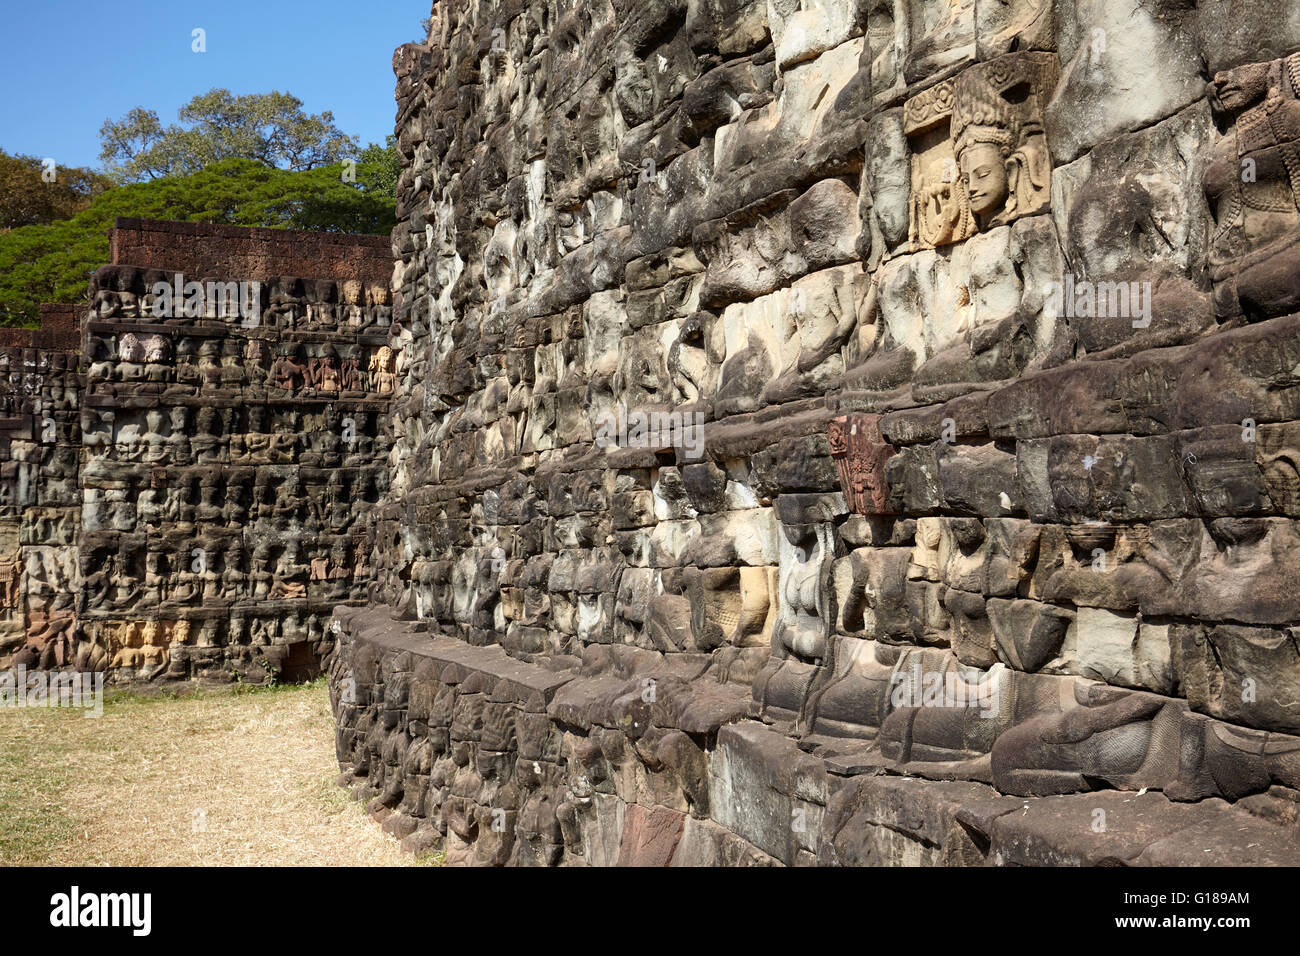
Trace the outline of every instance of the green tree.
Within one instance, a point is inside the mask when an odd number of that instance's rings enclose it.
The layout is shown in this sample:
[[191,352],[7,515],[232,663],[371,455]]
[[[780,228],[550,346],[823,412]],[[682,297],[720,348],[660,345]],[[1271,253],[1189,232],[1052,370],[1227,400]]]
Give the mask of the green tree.
[[108,231],[118,216],[341,232],[385,234],[395,225],[395,198],[385,185],[384,170],[390,167],[395,149],[375,147],[370,160],[358,162],[353,183],[342,163],[299,171],[279,169],[248,159],[225,159],[191,175],[165,178],[118,187],[96,196],[84,210],[65,220],[19,228],[0,235],[0,325],[31,325],[38,319],[39,302],[84,300],[91,271],[109,261]]
[[234,96],[229,90],[216,88],[195,97],[178,111],[179,123],[164,127],[155,111],[137,107],[118,120],[106,120],[100,130],[101,146],[100,158],[111,177],[123,183],[194,174],[214,163],[233,158],[255,160],[273,168],[301,171],[330,165],[357,156],[358,142],[335,127],[333,113],[307,114],[300,99],[280,92]]
[[47,169],[42,159],[27,155],[11,155],[0,149],[0,230],[35,224],[45,224],[55,220],[69,218],[86,207],[94,197],[111,186],[111,181],[101,174],[87,168],[54,166]]
[[366,192],[395,199],[398,179],[401,171],[401,158],[396,147],[396,135],[389,134],[383,147],[371,142],[361,153],[357,162],[357,174],[358,182]]

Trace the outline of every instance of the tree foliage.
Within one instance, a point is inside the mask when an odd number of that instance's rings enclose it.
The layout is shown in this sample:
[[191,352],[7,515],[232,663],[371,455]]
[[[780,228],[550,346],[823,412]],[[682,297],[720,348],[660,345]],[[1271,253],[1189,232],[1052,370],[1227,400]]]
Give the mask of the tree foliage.
[[216,88],[195,97],[178,111],[179,123],[164,127],[155,111],[137,107],[118,120],[106,120],[100,130],[101,148],[100,158],[110,176],[123,183],[194,174],[214,163],[233,158],[255,160],[273,168],[302,171],[330,165],[358,156],[358,142],[334,126],[333,113],[307,114],[300,99],[280,92],[234,96],[229,90]]
[[48,171],[41,158],[25,155],[11,155],[0,149],[0,231],[28,225],[46,224],[55,220],[69,218],[87,207],[94,197],[111,186],[111,180],[99,173],[86,168],[53,166]]
[[377,195],[387,196],[395,200],[398,179],[401,171],[401,158],[396,147],[396,135],[389,134],[383,147],[371,142],[361,153],[358,160],[357,173],[358,181],[367,192]]
[[385,234],[395,225],[395,196],[387,184],[396,160],[396,148],[372,146],[358,159],[352,183],[342,163],[293,171],[242,158],[223,159],[192,175],[163,178],[114,188],[94,197],[86,208],[69,218],[44,225],[29,225],[0,234],[0,325],[30,325],[38,319],[38,304],[44,301],[78,301],[85,297],[90,273],[109,259],[108,232],[117,216],[343,232]]

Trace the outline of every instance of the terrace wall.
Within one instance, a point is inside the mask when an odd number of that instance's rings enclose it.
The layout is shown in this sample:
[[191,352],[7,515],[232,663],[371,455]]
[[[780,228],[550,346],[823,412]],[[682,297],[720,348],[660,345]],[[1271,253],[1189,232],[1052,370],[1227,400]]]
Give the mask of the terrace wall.
[[403,355],[391,416],[390,484],[374,523],[374,594],[389,610],[338,614],[345,645],[333,661],[340,764],[391,831],[464,861],[574,863],[622,860],[830,862],[1224,861],[1291,852],[1300,770],[1297,488],[1300,424],[1300,198],[1293,163],[1300,138],[1300,19],[1284,0],[1155,4],[826,0],[812,5],[716,0],[479,2],[434,4],[429,42],[396,51],[398,144],[402,153],[393,338]]

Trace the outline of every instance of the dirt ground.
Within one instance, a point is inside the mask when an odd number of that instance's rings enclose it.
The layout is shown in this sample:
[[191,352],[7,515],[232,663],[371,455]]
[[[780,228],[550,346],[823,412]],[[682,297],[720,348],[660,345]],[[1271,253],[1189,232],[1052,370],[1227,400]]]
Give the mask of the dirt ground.
[[0,707],[0,865],[205,865],[416,865],[333,781],[338,775],[326,684],[319,680],[308,685],[238,693],[212,692],[174,699],[109,698],[99,719],[72,708],[35,709]]

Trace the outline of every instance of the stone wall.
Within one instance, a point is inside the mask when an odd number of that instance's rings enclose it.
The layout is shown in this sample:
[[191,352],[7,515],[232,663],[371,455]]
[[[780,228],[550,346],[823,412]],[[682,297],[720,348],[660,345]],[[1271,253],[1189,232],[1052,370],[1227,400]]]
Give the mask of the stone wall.
[[[329,644],[325,626],[334,604],[363,600],[368,581],[365,514],[387,484],[386,443],[377,425],[393,380],[386,259],[355,278],[370,260],[347,263],[342,282],[328,276],[341,264],[330,258],[311,263],[318,241],[299,249],[284,237],[287,260],[247,251],[272,230],[221,230],[205,227],[194,252],[179,252],[166,270],[118,263],[98,270],[91,287],[94,310],[86,322],[87,390],[83,410],[82,525],[80,538],[82,666],[108,669],[118,679],[232,678],[255,681],[314,672]],[[298,256],[314,270],[307,279],[257,272],[217,273],[227,289],[174,276],[196,254],[210,263],[281,264]],[[164,234],[172,224],[131,224],[130,236]],[[370,237],[342,237],[357,246],[371,247]],[[120,257],[131,243],[117,236],[113,246]],[[176,290],[170,303],[162,302],[167,284]],[[187,313],[182,304],[202,293]]]
[[75,594],[79,583],[75,542],[79,519],[80,398],[85,385],[80,366],[80,340],[71,306],[42,305],[40,329],[0,329],[0,664],[12,662],[31,667],[57,668],[71,664],[75,642]]
[[1300,16],[1283,0],[1199,3],[666,0],[492,3],[434,4],[429,43],[397,50],[398,143],[402,152],[393,339],[402,346],[387,494],[373,527],[376,611],[339,613],[342,647],[331,663],[345,777],[409,843],[477,862],[1278,862],[1292,853],[1300,777],[1300,685],[1296,435],[1300,433]]
[[324,277],[338,281],[355,280],[373,284],[388,277],[392,264],[389,240],[382,236],[247,227],[118,217],[110,235],[111,262],[186,274],[196,279],[217,276],[263,279],[280,276]]
[[104,671],[113,682],[195,680],[260,682],[315,674],[333,643],[325,625],[336,604],[363,602],[369,581],[366,513],[387,485],[387,437],[378,426],[395,382],[387,239],[120,219],[111,237],[116,261],[97,270],[89,287],[90,306],[44,307],[41,331],[8,331],[0,360],[7,365],[0,519],[0,592],[6,611],[0,665]]

